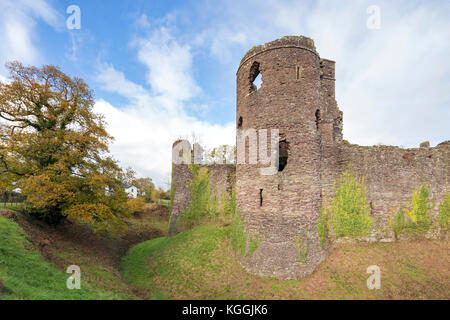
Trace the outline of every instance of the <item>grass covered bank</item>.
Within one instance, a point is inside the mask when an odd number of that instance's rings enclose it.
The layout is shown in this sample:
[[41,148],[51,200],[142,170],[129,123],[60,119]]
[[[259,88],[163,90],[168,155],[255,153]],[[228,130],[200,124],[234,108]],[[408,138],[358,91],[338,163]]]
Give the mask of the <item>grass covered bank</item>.
[[46,261],[25,237],[24,231],[20,228],[18,224],[0,216],[0,299],[4,300],[13,299],[109,299],[113,297],[111,293],[94,287],[84,282],[80,290],[69,290],[66,286],[66,281],[69,275],[58,269],[52,264]]
[[[448,254],[450,246],[448,241],[432,240],[425,240],[409,242],[344,244],[336,244],[328,257],[311,276],[295,281],[282,281],[274,279],[261,278],[248,274],[236,260],[230,242],[231,227],[217,224],[199,226],[170,238],[157,238],[138,245],[131,249],[122,266],[124,278],[132,285],[141,289],[147,299],[447,299],[450,291],[450,273],[448,269]],[[366,282],[369,275],[366,271],[369,265],[378,265],[381,270],[381,290],[368,290]]]

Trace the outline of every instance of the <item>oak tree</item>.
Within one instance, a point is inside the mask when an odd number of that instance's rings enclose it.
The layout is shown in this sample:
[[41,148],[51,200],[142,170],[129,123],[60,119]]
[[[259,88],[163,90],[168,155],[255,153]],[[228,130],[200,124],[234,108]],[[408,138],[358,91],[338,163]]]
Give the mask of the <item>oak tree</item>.
[[49,65],[39,68],[23,65],[19,62],[11,62],[6,65],[10,74],[10,82],[0,84],[0,187],[20,187],[26,197],[27,209],[34,215],[50,223],[57,223],[66,218],[85,221],[93,224],[97,230],[106,232],[119,230],[125,227],[121,219],[130,213],[127,204],[127,196],[122,186],[127,176],[109,154],[108,146],[113,139],[106,131],[103,116],[93,112],[94,103],[93,92],[82,79],[68,76],[57,67]]

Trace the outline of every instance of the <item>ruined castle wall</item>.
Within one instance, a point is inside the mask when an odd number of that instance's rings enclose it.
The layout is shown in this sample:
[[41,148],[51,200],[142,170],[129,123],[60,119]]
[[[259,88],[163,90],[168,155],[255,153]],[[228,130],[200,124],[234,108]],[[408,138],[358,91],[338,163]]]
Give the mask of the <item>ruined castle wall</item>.
[[[193,175],[187,164],[173,164],[173,175],[172,182],[175,188],[170,224],[168,233],[169,237],[177,232],[177,222],[178,218],[182,213],[185,208],[189,207],[191,200],[191,193],[189,187],[189,185],[193,177]],[[227,192],[230,197],[235,183],[235,166],[232,164],[216,164],[206,166],[208,169],[210,180],[210,184],[211,192],[215,195],[217,200],[219,200],[223,192]]]
[[[316,223],[320,205],[320,138],[315,119],[316,112],[319,108],[320,84],[320,59],[311,40],[303,37],[286,37],[255,48],[249,51],[243,59],[237,73],[237,122],[238,128],[242,116],[242,129],[279,129],[280,141],[286,141],[289,145],[287,165],[284,170],[273,175],[261,176],[259,169],[268,165],[248,163],[249,141],[246,148],[247,164],[237,164],[236,175],[236,193],[237,207],[243,215],[246,225],[252,234],[261,234],[262,242],[251,257],[244,259],[243,264],[246,269],[258,275],[288,279],[295,279],[312,272],[324,257],[317,235]],[[299,237],[309,248],[306,264],[300,261],[295,245]],[[262,75],[262,84],[260,89],[255,91],[250,88],[256,64]]]
[[177,222],[178,218],[182,213],[185,208],[189,207],[191,199],[191,194],[188,186],[193,176],[187,164],[172,164],[172,184],[175,189],[174,196],[172,203],[172,209],[170,221],[169,225],[168,236],[174,235],[177,231]]
[[344,171],[349,163],[354,173],[365,178],[365,183],[368,189],[368,201],[371,207],[371,213],[375,219],[375,224],[371,239],[376,240],[393,237],[390,233],[386,233],[385,229],[388,224],[391,210],[399,208],[402,204],[409,207],[413,191],[418,189],[421,184],[429,184],[430,198],[434,196],[438,205],[444,197],[450,176],[450,141],[446,141],[433,148],[420,148],[404,149],[393,146],[362,146],[347,144],[341,144],[341,164],[338,168],[339,173]]
[[[335,61],[320,58],[316,51],[312,40],[304,37],[285,37],[254,48],[247,52],[241,62],[237,72],[237,104],[236,123],[237,129],[268,129],[267,146],[271,150],[270,129],[279,129],[280,141],[287,145],[288,160],[283,170],[271,175],[262,175],[260,169],[268,165],[249,163],[250,148],[255,150],[260,161],[258,139],[247,139],[245,150],[245,163],[235,165],[217,165],[209,167],[211,188],[218,198],[225,188],[229,193],[235,183],[237,210],[241,213],[246,227],[252,235],[260,234],[262,242],[252,255],[243,259],[242,264],[249,272],[262,276],[283,279],[299,279],[312,272],[327,254],[319,245],[317,226],[321,205],[333,196],[334,183],[349,164],[354,174],[365,178],[372,215],[376,220],[370,240],[381,240],[393,237],[386,229],[392,211],[399,208],[401,204],[409,205],[414,190],[424,183],[428,184],[430,193],[435,199],[436,204],[442,201],[449,182],[450,141],[444,142],[433,148],[422,148],[404,149],[392,146],[361,146],[344,143],[342,139],[343,115],[339,109],[335,97]],[[169,234],[175,232],[176,218],[190,203],[190,194],[188,186],[192,176],[187,165],[174,165],[173,182],[176,188]],[[307,258],[301,262],[296,246],[298,240],[307,245]],[[258,73],[262,73],[262,85],[257,91],[252,83]],[[238,160],[242,150],[238,147]]]
[[320,66],[321,73],[320,78],[320,114],[318,114],[316,119],[319,129],[321,148],[320,157],[321,168],[320,166],[321,180],[321,191],[322,200],[331,197],[333,193],[334,181],[339,177],[339,171],[335,169],[340,167],[341,153],[340,147],[342,140],[342,121],[343,113],[339,110],[335,96],[335,62],[327,59],[321,59]]
[[[216,196],[217,201],[220,201],[222,194],[225,193],[230,196],[234,187],[235,183],[236,174],[235,173],[236,168],[234,164],[214,164],[207,166],[209,174],[210,182],[209,182],[212,193]],[[219,209],[221,209],[220,206],[219,202]]]

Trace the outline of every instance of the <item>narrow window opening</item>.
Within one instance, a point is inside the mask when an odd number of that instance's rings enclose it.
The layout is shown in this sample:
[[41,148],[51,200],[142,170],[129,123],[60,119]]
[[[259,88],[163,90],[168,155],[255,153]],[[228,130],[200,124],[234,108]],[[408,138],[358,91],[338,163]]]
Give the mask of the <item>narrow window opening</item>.
[[296,79],[297,81],[300,80],[302,75],[301,74],[301,68],[300,66],[296,66]]
[[287,164],[288,160],[289,148],[289,143],[285,140],[283,140],[279,142],[279,165],[278,170],[279,172],[283,171]]
[[249,79],[250,83],[250,92],[256,91],[261,87],[262,83],[262,75],[260,71],[260,63],[255,61],[252,65],[250,69]]
[[264,205],[263,204],[263,197],[262,192],[263,194],[263,189],[260,189],[259,195],[260,197],[260,206]]
[[242,116],[240,116],[238,120],[238,128],[242,128],[243,120]]
[[319,130],[319,127],[321,123],[321,118],[320,111],[318,108],[315,113],[315,117],[316,129]]
[[262,84],[262,75],[260,72],[255,79],[252,84],[253,85],[253,89],[254,91],[259,90]]

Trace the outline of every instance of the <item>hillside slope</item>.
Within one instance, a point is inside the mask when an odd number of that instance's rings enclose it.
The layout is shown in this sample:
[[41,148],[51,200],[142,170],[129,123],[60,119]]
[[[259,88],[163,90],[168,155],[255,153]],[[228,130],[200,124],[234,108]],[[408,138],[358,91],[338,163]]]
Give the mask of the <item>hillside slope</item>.
[[[158,238],[140,244],[131,249],[123,264],[123,275],[133,286],[141,288],[148,298],[195,299],[450,299],[450,272],[448,266],[448,254],[450,246],[448,241],[427,241],[363,244],[340,244],[333,249],[329,256],[316,270],[311,276],[297,281],[282,281],[274,279],[264,279],[248,274],[238,263],[231,248],[229,239],[231,227],[219,225],[204,225],[179,234],[171,238]],[[368,290],[366,283],[369,276],[366,271],[369,265],[378,265],[381,270],[381,290]]]
[[[151,207],[146,212],[136,215],[127,221],[129,232],[121,236],[96,236],[88,226],[69,223],[53,228],[16,212],[0,212],[0,299],[446,299],[450,299],[449,241],[425,241],[366,244],[340,244],[333,248],[329,256],[310,277],[297,281],[283,281],[260,278],[249,274],[238,264],[230,245],[231,226],[219,224],[202,225],[169,238],[162,237],[167,230],[168,211],[159,207]],[[80,265],[82,276],[82,290],[69,290],[65,287],[68,276],[64,270],[71,264]],[[378,265],[381,269],[381,290],[368,290],[366,286],[367,277],[366,270],[369,265]]]
[[101,290],[95,288],[89,284],[84,284],[80,290],[69,290],[66,286],[66,281],[69,276],[44,259],[25,237],[24,231],[14,222],[0,216],[0,299],[107,299],[112,298],[111,293]]
[[[167,231],[168,219],[168,211],[166,206],[150,205],[145,212],[137,214],[126,220],[128,228],[127,234],[112,236],[102,236],[94,234],[89,226],[67,221],[56,227],[51,227],[24,214],[17,212],[0,210],[0,299],[141,299],[140,289],[129,286],[122,278],[120,271],[120,264],[122,258],[130,247],[146,240],[161,236]],[[69,276],[65,271],[69,265],[78,265],[81,270],[81,290],[67,290],[66,281]]]

